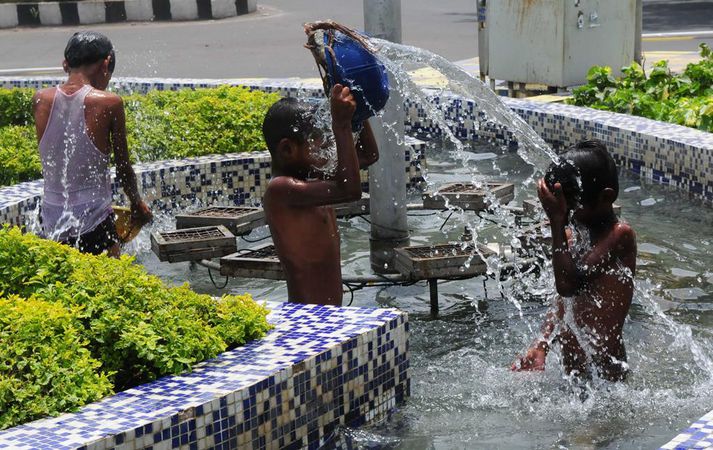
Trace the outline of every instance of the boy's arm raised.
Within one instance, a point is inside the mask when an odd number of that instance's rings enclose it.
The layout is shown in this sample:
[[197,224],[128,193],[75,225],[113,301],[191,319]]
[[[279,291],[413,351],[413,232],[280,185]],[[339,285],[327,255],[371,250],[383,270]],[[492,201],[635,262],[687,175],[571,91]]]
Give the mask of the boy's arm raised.
[[538,196],[549,218],[552,235],[552,258],[556,289],[559,294],[564,297],[571,297],[580,289],[581,281],[575,262],[570,253],[566,229],[567,219],[567,204],[560,183],[556,183],[552,193],[548,188],[543,178],[538,184]]
[[303,181],[290,177],[280,177],[271,182],[270,186],[285,204],[296,206],[318,206],[334,204],[358,200],[361,196],[361,188],[358,161],[351,129],[351,119],[356,107],[356,103],[349,89],[338,84],[331,91],[332,126],[337,150],[337,166],[334,178],[327,180]]

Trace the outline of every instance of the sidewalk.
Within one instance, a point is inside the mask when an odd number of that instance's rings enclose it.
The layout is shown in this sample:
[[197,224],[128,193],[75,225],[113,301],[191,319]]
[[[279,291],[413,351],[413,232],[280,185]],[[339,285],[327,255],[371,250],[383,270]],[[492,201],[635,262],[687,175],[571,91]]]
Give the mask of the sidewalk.
[[[644,67],[647,73],[650,71],[654,63],[661,60],[669,60],[669,66],[673,72],[682,72],[685,68],[687,64],[696,62],[700,60],[700,56],[698,52],[692,51],[649,51],[644,53]],[[447,83],[446,79],[435,69],[427,68],[412,71],[413,79],[418,85],[437,88],[446,87]],[[479,77],[479,58],[475,57],[455,62],[456,64],[475,77]]]

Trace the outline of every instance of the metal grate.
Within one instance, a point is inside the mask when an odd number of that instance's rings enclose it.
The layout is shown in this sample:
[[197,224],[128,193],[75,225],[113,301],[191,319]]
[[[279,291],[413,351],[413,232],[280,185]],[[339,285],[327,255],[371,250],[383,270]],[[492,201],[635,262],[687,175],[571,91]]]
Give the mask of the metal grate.
[[446,186],[438,190],[437,193],[482,193],[483,189],[478,187],[473,184],[468,184],[458,183],[448,186]]
[[248,214],[254,213],[257,210],[254,208],[232,207],[210,207],[205,209],[194,212],[189,214],[190,216],[205,217],[237,217]]
[[471,245],[466,246],[465,248],[460,244],[446,244],[444,245],[416,247],[409,247],[405,249],[412,258],[425,259],[430,259],[463,256],[468,256],[477,254],[475,247]]
[[221,238],[226,236],[219,228],[206,228],[208,229],[180,231],[182,230],[159,233],[165,242],[187,241],[191,241],[214,238]]
[[239,258],[264,259],[273,259],[278,257],[274,245],[270,245],[254,250],[248,251],[239,255]]

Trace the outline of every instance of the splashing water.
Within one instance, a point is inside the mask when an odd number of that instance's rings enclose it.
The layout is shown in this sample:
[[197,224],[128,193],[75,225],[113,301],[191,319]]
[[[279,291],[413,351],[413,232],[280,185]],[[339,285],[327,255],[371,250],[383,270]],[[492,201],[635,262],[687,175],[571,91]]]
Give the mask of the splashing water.
[[[413,349],[414,366],[420,372],[414,376],[414,397],[401,417],[365,437],[351,436],[357,444],[412,448],[449,448],[456,444],[515,443],[534,433],[533,446],[552,447],[605,446],[626,436],[639,436],[652,425],[673,430],[662,435],[671,437],[688,420],[694,419],[713,403],[708,392],[713,385],[713,361],[710,350],[712,332],[678,322],[661,310],[662,299],[650,281],[635,280],[635,302],[624,330],[633,376],[624,384],[612,384],[596,378],[584,385],[564,375],[560,368],[561,356],[556,348],[550,353],[545,374],[511,373],[506,371],[516,352],[525,350],[538,331],[544,311],[543,302],[553,295],[552,265],[542,249],[534,248],[528,256],[539,257],[538,271],[519,270],[517,265],[504,281],[492,282],[506,301],[489,319],[476,311],[475,331],[470,320],[454,324],[452,319],[420,322],[416,317]],[[426,119],[439,128],[445,140],[449,158],[456,161],[457,179],[426,175],[426,182],[430,189],[445,181],[468,181],[485,188],[489,175],[515,182],[521,192],[533,191],[533,178],[557,157],[547,144],[485,85],[442,57],[421,49],[373,39],[380,52],[376,55],[394,77],[396,90],[425,112]],[[494,122],[512,132],[519,144],[517,154],[527,165],[504,171],[498,165],[497,152],[490,171],[483,170],[485,161],[453,134],[452,128],[466,125],[464,118],[449,113],[443,104],[455,98],[476,103],[476,127],[492,127]],[[495,206],[486,215],[498,230],[489,229],[482,217],[474,218],[459,208],[448,205],[452,225],[444,227],[441,236],[453,242],[454,235],[467,226],[473,231],[473,241],[507,243],[514,248],[520,246],[515,218],[510,210],[501,207],[490,190],[487,197]],[[407,72],[417,62],[438,70],[448,81],[447,89],[429,90],[419,87]],[[380,291],[376,299],[380,306],[397,306],[415,295],[402,287]],[[513,420],[533,422],[525,434],[514,433],[509,441],[500,434],[498,439],[481,441],[481,435],[493,437],[491,426],[510,434]],[[500,280],[503,259],[493,257],[486,259],[489,275]],[[329,107],[324,101],[317,122],[329,134]],[[336,162],[336,148],[320,148],[320,156]],[[471,299],[479,292],[471,286],[459,295]],[[412,235],[412,244],[435,242],[431,239]],[[365,256],[362,246],[356,246],[351,261]],[[690,404],[702,400],[708,404],[692,409]],[[666,442],[659,436],[645,447]],[[471,338],[451,337],[456,330]],[[465,423],[452,420],[455,413],[464,418]],[[660,415],[662,407],[671,413],[666,418]],[[658,367],[656,360],[665,360],[663,369]],[[397,144],[403,144],[403,136],[397,136]],[[397,129],[396,124],[385,124],[387,128]]]

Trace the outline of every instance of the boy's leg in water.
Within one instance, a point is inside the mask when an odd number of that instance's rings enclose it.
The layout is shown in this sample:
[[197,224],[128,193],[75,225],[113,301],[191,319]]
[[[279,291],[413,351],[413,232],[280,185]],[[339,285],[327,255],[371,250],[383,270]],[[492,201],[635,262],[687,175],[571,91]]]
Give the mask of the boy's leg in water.
[[590,374],[587,360],[587,356],[573,332],[568,328],[559,333],[558,339],[561,345],[562,360],[565,372],[568,375],[578,377],[586,377]]

